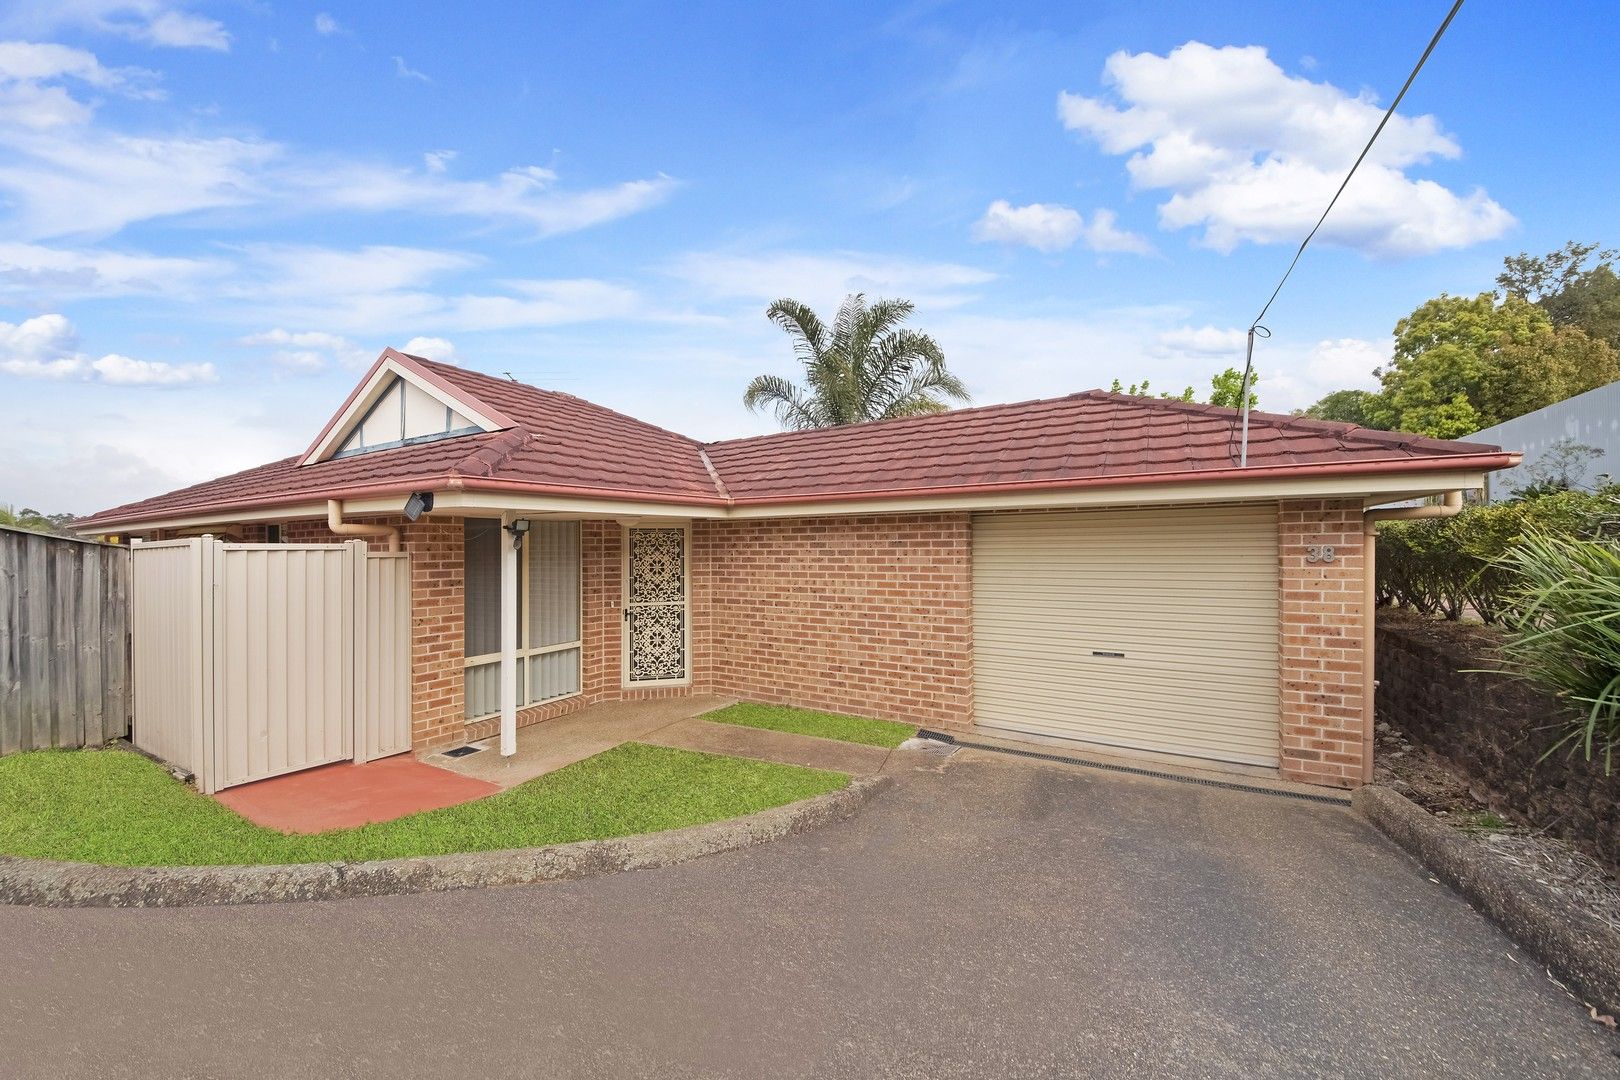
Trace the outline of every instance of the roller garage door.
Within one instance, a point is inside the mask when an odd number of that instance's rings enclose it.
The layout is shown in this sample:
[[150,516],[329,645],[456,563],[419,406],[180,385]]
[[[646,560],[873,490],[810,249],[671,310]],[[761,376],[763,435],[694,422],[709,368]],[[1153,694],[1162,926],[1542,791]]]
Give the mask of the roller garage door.
[[1278,582],[1277,513],[1274,505],[976,515],[973,530],[973,597],[976,722],[986,728],[1240,763],[1276,766],[1278,759]]

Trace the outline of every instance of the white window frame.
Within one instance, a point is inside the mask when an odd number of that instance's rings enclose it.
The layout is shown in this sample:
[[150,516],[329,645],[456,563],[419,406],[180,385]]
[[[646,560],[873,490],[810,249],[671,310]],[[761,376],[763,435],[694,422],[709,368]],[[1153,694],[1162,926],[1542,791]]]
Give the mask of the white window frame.
[[[693,673],[691,597],[691,551],[692,531],[691,522],[650,522],[643,524],[622,526],[621,539],[620,609],[621,635],[621,688],[626,689],[649,689],[665,687],[686,687],[692,685]],[[629,565],[631,549],[630,532],[635,529],[680,529],[683,534],[683,623],[683,654],[685,662],[685,675],[678,679],[631,681],[630,676],[630,621],[628,617],[630,576]]]
[[[521,664],[522,677],[519,681],[519,710],[550,704],[579,696],[584,692],[583,665],[584,593],[584,558],[582,525],[577,521],[573,523],[580,532],[579,587],[577,591],[579,606],[577,623],[582,637],[573,641],[544,646],[528,647],[530,628],[527,606],[523,607],[524,616],[519,625],[519,646],[514,653],[515,660],[524,661],[531,657],[577,648],[578,689],[572,693],[549,698],[539,702],[522,703],[531,685],[528,663]],[[532,546],[526,539],[518,564],[518,597],[528,598]],[[502,657],[499,651],[475,656],[463,656],[463,684],[465,693],[466,672],[475,667],[498,664]],[[500,717],[499,702],[493,711],[467,718],[465,722],[469,724]],[[503,537],[503,543],[511,543],[508,535]]]

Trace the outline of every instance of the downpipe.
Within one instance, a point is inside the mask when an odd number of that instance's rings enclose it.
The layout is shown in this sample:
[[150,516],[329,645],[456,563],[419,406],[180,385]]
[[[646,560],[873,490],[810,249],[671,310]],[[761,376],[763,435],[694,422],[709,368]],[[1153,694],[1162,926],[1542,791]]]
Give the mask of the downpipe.
[[1363,517],[1364,588],[1363,597],[1363,711],[1364,721],[1362,782],[1372,782],[1375,721],[1376,579],[1376,524],[1381,521],[1447,518],[1459,513],[1463,505],[1462,489],[1445,492],[1441,503],[1418,506],[1365,510]]
[[389,552],[400,552],[400,529],[394,526],[375,524],[350,523],[344,521],[342,504],[340,500],[332,499],[327,502],[328,509],[327,528],[334,535],[348,537],[386,537]]

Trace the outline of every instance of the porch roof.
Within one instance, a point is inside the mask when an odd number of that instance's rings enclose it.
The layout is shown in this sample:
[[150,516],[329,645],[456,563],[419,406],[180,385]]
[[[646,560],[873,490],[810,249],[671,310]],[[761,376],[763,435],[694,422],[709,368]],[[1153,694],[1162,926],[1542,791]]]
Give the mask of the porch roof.
[[1455,442],[1270,413],[1251,412],[1248,467],[1236,466],[1237,410],[1092,390],[1057,398],[963,409],[927,416],[703,443],[575,397],[387,350],[386,355],[430,374],[511,425],[499,430],[302,464],[300,455],[92,515],[75,523],[84,532],[218,513],[240,516],[323,499],[352,499],[427,491],[482,490],[725,511],[729,508],[977,493],[1062,490],[1109,486],[1388,473],[1477,473],[1512,465],[1518,456],[1486,444]]

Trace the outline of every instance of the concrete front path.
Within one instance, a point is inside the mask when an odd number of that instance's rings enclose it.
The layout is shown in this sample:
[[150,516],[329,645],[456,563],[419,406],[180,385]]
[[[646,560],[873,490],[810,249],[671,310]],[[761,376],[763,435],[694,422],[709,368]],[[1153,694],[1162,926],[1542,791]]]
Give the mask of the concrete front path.
[[659,745],[843,772],[852,775],[873,775],[882,771],[893,753],[886,748],[693,718],[666,726],[644,736],[641,741]]
[[459,758],[446,758],[441,752],[422,756],[425,762],[507,788],[597,754],[628,741],[637,741],[662,727],[734,703],[734,698],[698,695],[687,697],[595,705],[581,711],[521,728],[517,731],[517,753],[504,759],[499,753],[499,738],[494,737],[472,744],[483,748],[479,753]]
[[7,977],[0,979],[0,1072],[10,1080],[181,1076],[364,1077],[1177,1077],[1607,1077],[1620,1074],[1619,1044],[1506,938],[1373,830],[1343,808],[963,750],[945,763],[893,771],[897,784],[850,820],[792,838],[657,870],[528,887],[304,904],[177,910],[0,909]]
[[451,759],[439,753],[423,756],[424,763],[508,788],[630,741],[834,770],[855,775],[871,775],[881,772],[891,752],[882,748],[701,720],[700,715],[733,704],[736,699],[707,695],[638,702],[604,704],[519,729],[516,754],[502,759],[496,737],[473,744],[485,748],[475,754]]

